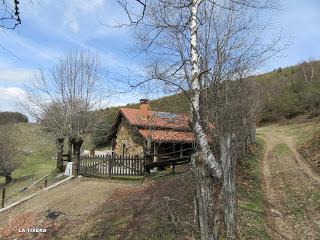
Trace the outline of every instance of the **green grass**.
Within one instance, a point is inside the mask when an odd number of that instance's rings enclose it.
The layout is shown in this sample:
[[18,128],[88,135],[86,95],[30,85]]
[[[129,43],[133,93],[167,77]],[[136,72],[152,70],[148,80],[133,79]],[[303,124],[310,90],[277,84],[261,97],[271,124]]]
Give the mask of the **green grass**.
[[320,204],[320,190],[319,192],[315,192],[313,193],[311,198],[314,203]]
[[274,148],[274,153],[280,155],[288,154],[290,151],[290,150],[287,144],[279,143],[281,144],[277,144]]
[[295,123],[283,126],[283,130],[288,133],[288,135],[294,136],[297,140],[298,145],[301,145],[307,142],[313,138],[319,131],[320,133],[320,123],[319,119],[313,119],[315,120],[299,123]]
[[300,122],[292,122],[284,124],[276,124],[268,125],[258,128],[257,131],[258,134],[262,134],[268,132],[282,132],[289,136],[295,137],[293,138],[297,140],[298,147],[302,146],[305,143],[309,141],[314,138],[316,134],[320,132],[320,118],[309,119],[304,119]]
[[[17,180],[15,183],[10,185],[6,187],[8,196],[12,195],[16,195],[20,190],[28,186],[38,179],[52,172],[55,167],[55,162],[52,158],[55,154],[55,145],[54,138],[49,134],[43,131],[40,126],[35,124],[20,123],[16,125],[15,131],[15,135],[17,154],[16,158],[21,159],[21,165],[13,172],[12,177]],[[5,179],[2,176],[0,179],[0,184],[4,183]]]
[[257,144],[251,151],[251,152],[240,161],[238,166],[240,173],[239,172],[237,191],[238,189],[238,216],[239,234],[241,237],[241,239],[271,239],[267,232],[266,228],[265,211],[263,201],[263,195],[261,187],[261,183],[259,167],[259,161],[263,158],[264,146],[265,144],[262,139],[258,138]]
[[[16,158],[21,159],[21,164],[12,174],[12,176],[15,180],[14,184],[11,184],[6,187],[6,191],[8,198],[12,198],[13,195],[15,199],[21,197],[29,192],[22,192],[21,190],[29,186],[37,180],[51,173],[56,168],[55,153],[56,155],[55,138],[50,134],[42,130],[40,126],[36,124],[18,123],[15,128],[15,135],[17,154]],[[5,183],[5,178],[0,176],[0,186]]]
[[17,170],[14,171],[12,175],[16,179],[28,177],[33,177],[35,178],[40,177],[51,172],[54,167],[55,162],[51,159],[55,154],[55,145],[54,138],[47,133],[42,131],[42,130],[39,126],[35,124],[31,124],[19,123],[16,128],[16,138],[17,158],[21,159],[22,163]]
[[[16,147],[18,152],[17,157],[22,160],[22,163],[17,170],[14,171],[12,175],[15,179],[33,178],[36,179],[41,177],[50,173],[55,169],[56,165],[55,156],[56,152],[55,147],[55,139],[52,135],[48,133],[43,131],[39,125],[35,124],[19,123],[16,127]],[[85,148],[90,146],[90,139],[88,138],[84,143]],[[0,184],[4,182],[4,178],[0,176]]]

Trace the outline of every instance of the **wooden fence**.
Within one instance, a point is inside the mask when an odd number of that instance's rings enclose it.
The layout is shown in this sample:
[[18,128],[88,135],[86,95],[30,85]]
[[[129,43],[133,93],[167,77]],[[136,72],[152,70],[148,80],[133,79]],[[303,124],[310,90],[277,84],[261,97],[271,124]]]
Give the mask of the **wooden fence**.
[[118,156],[98,155],[93,156],[81,156],[80,161],[80,169],[79,173],[86,176],[91,176],[106,177],[110,178],[113,176],[143,176],[144,172],[144,166],[145,160],[143,157],[131,156]]

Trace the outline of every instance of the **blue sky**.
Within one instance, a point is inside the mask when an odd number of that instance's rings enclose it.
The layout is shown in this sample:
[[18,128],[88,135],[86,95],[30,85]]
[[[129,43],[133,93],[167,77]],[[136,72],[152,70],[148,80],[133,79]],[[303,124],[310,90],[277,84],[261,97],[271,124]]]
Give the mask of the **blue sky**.
[[[125,74],[131,72],[139,76],[143,68],[140,60],[131,51],[134,42],[129,29],[116,29],[103,26],[101,22],[111,25],[115,25],[124,21],[126,17],[124,13],[117,5],[115,0],[31,0],[26,0],[20,5],[22,24],[15,30],[0,30],[0,111],[9,111],[20,110],[16,100],[24,95],[23,86],[31,80],[38,69],[49,71],[57,61],[58,57],[76,48],[89,50],[100,55],[103,65],[106,84],[121,73]],[[295,64],[304,60],[315,59],[320,59],[320,0],[280,0],[281,10],[269,12],[265,16],[273,23],[270,36],[266,35],[267,40],[271,35],[282,31],[286,37],[287,47],[279,56],[275,57],[258,71],[263,72],[277,68]],[[104,103],[111,105],[121,105],[132,102],[137,102],[140,97],[149,97],[135,92],[105,99]]]

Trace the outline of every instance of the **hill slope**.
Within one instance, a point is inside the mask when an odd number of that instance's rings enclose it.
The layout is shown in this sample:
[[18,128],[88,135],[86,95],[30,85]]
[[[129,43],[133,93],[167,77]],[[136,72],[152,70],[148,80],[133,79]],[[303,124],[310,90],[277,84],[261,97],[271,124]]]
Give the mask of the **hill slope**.
[[[271,72],[255,76],[249,77],[250,80],[254,79],[258,83],[256,91],[260,99],[260,106],[258,110],[257,121],[262,122],[278,121],[284,119],[288,119],[302,114],[306,114],[310,117],[320,115],[320,61],[313,61],[315,62],[304,63],[294,66],[284,68],[280,68]],[[150,101],[150,106],[152,110],[157,111],[184,113],[189,112],[189,102],[184,94],[180,93],[178,94],[164,97]],[[103,137],[114,120],[120,107],[112,107],[104,110],[100,110],[100,121],[97,129],[93,133],[93,139],[96,146],[103,145],[104,141]],[[126,107],[133,108],[139,108],[139,103],[126,105]],[[102,131],[98,129],[103,129]]]
[[250,77],[257,80],[260,86],[261,96],[261,105],[259,113],[261,121],[277,121],[283,119],[288,119],[302,114],[306,114],[312,117],[320,115],[320,61],[314,61],[293,66],[282,69],[280,68],[272,72],[256,76]]
[[[16,141],[16,147],[18,152],[17,157],[21,159],[22,163],[17,170],[13,172],[13,178],[18,181],[24,181],[29,178],[31,183],[32,179],[36,179],[45,175],[51,172],[55,167],[56,162],[52,160],[52,156],[54,156],[55,152],[55,142],[53,137],[49,134],[45,132],[41,129],[39,125],[35,124],[27,123],[17,123],[15,129]],[[0,183],[3,183],[4,179],[0,178]]]

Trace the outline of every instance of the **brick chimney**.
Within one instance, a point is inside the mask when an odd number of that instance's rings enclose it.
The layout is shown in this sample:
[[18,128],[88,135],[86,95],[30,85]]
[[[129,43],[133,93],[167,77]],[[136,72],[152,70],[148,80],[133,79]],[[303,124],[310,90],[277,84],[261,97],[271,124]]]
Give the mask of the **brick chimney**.
[[148,118],[150,115],[150,110],[149,103],[148,99],[141,99],[140,102],[140,107],[141,117],[146,118]]

